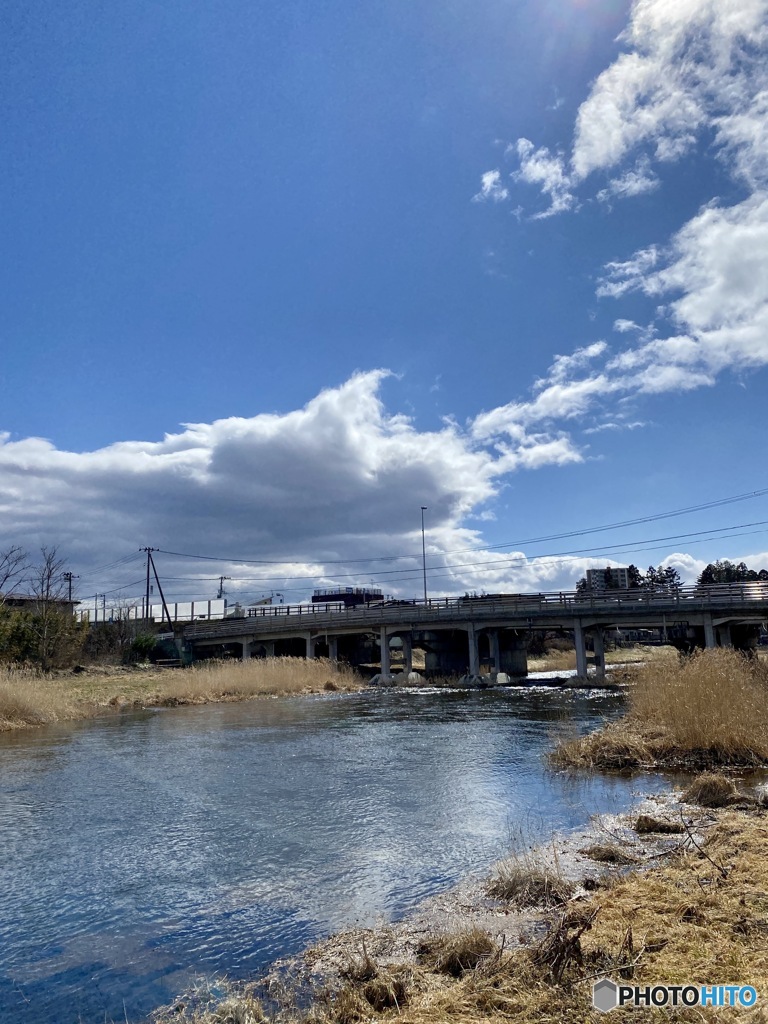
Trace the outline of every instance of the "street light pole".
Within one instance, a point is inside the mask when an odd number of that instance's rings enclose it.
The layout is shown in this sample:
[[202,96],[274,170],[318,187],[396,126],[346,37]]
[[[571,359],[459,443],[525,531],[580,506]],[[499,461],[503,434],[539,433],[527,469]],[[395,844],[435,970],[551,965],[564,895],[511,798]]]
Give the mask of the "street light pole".
[[421,522],[422,544],[423,579],[424,591],[424,601],[426,607],[427,601],[427,586],[426,563],[425,540],[424,513],[428,507],[426,506],[421,506]]

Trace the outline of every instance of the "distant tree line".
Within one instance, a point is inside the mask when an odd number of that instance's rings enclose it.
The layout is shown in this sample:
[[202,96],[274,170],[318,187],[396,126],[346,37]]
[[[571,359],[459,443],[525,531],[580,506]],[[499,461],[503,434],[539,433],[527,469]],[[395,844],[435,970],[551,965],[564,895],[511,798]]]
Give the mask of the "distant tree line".
[[735,564],[727,560],[719,560],[707,565],[697,579],[698,585],[705,585],[750,582],[768,582],[768,570],[758,570],[751,569],[743,562]]
[[[670,566],[649,566],[646,572],[642,573],[635,564],[627,567],[628,589],[640,589],[648,593],[671,594],[679,592],[682,587],[682,580],[678,571]],[[697,578],[697,585],[706,585],[751,582],[768,582],[768,570],[752,570],[743,562],[736,564],[724,559],[707,565]],[[601,591],[619,589],[616,569],[608,566],[603,570],[592,571],[592,589]],[[590,589],[586,575],[577,580],[576,592],[584,592]]]
[[[636,565],[632,564],[627,569],[628,588],[642,590],[647,593],[672,594],[679,592],[682,587],[682,580],[679,571],[670,566],[664,567],[660,565],[656,567],[650,565],[644,574]],[[615,568],[608,566],[603,570],[592,573],[592,589],[601,591],[621,589]],[[591,590],[586,575],[577,580],[576,592],[585,592]]]

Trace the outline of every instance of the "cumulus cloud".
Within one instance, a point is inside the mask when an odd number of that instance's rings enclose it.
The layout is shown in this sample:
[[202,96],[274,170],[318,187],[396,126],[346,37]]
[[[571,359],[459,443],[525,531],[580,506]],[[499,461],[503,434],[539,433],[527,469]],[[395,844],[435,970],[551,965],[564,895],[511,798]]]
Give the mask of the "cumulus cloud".
[[[15,439],[0,434],[0,505],[7,539],[33,550],[42,544],[57,544],[86,579],[91,568],[134,553],[137,562],[118,575],[137,571],[140,547],[147,545],[167,551],[225,557],[214,566],[192,561],[173,562],[178,577],[222,573],[234,577],[229,590],[287,589],[306,593],[315,583],[295,578],[314,576],[326,581],[365,583],[378,573],[387,590],[413,592],[409,575],[420,568],[420,504],[428,506],[428,532],[433,559],[445,561],[447,551],[477,546],[480,537],[463,525],[471,514],[481,514],[507,473],[580,459],[580,455],[567,439],[547,432],[519,430],[514,439],[488,432],[480,439],[450,420],[438,431],[420,431],[408,417],[388,412],[379,394],[386,370],[358,373],[338,387],[325,390],[300,409],[281,414],[266,414],[190,424],[158,441],[124,441],[92,452],[67,452],[40,438]],[[358,565],[354,561],[376,556],[394,560]]]

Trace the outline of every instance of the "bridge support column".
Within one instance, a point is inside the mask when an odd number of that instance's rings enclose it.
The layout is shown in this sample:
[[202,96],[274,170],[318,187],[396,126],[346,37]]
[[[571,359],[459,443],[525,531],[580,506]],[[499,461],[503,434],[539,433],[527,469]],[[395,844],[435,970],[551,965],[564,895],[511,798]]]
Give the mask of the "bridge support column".
[[471,678],[479,677],[479,654],[477,633],[473,624],[469,624],[467,628],[468,650],[468,655],[469,669],[468,673]]
[[703,616],[704,637],[705,641],[705,648],[709,649],[717,646],[713,622],[711,614],[707,613]]
[[731,627],[730,623],[724,623],[717,627],[717,630],[720,647],[732,647]]
[[387,631],[385,627],[381,627],[380,632],[380,660],[381,670],[380,674],[383,680],[389,680],[391,677],[391,666],[390,661],[389,638]]
[[305,641],[306,639],[306,659],[311,660],[316,657],[315,646],[315,640],[311,634],[306,634]]
[[497,674],[502,671],[501,664],[500,644],[498,630],[494,629],[488,631],[489,646],[492,672]]
[[264,647],[265,653],[265,658],[273,658],[275,655],[275,641],[265,641],[262,646]]
[[597,680],[605,681],[605,657],[604,634],[603,629],[599,627],[593,631],[593,639],[594,655],[593,662],[595,666],[595,674]]
[[251,643],[250,639],[246,639],[241,641],[242,651],[242,661],[250,660],[251,656],[250,643]]
[[574,638],[576,654],[576,662],[577,676],[581,678],[586,678],[588,674],[586,654],[585,634],[580,620],[574,621]]
[[407,677],[413,670],[413,652],[412,637],[409,635],[402,636],[403,670]]
[[338,661],[338,637],[328,637],[329,659],[332,663],[336,664]]

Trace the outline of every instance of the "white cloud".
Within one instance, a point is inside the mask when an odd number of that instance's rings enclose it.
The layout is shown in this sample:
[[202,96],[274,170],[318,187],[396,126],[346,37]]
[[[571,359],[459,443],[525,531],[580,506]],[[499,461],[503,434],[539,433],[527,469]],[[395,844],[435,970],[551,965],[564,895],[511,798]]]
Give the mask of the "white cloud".
[[[481,440],[449,420],[440,430],[419,431],[409,418],[388,412],[379,394],[386,371],[359,373],[340,386],[323,391],[302,408],[282,414],[262,414],[187,425],[159,441],[125,441],[91,452],[64,452],[42,438],[15,440],[0,434],[0,499],[5,537],[34,551],[41,544],[57,544],[86,581],[88,569],[149,545],[167,550],[227,557],[215,570],[247,582],[232,582],[229,592],[295,588],[310,590],[314,582],[284,582],[285,576],[322,576],[344,582],[346,572],[362,574],[362,579],[394,568],[406,574],[419,568],[419,505],[427,505],[429,537],[444,552],[478,545],[478,535],[463,525],[471,515],[483,515],[507,473],[581,459],[577,449],[562,435],[519,429],[514,440],[507,434],[502,446],[491,432]],[[174,575],[202,575],[213,571],[208,564],[181,561]],[[352,560],[379,556],[405,555],[401,561],[360,566]],[[413,582],[393,583],[387,590],[413,592]],[[279,563],[273,566],[248,567],[247,558]]]
[[550,198],[550,209],[534,215],[538,218],[547,217],[573,208],[576,204],[571,189],[571,181],[566,171],[563,157],[551,154],[546,147],[536,149],[528,139],[519,139],[515,147],[520,163],[520,169],[512,176],[515,180],[536,185]]
[[[768,36],[768,0],[634,0],[628,28],[620,38],[627,48],[598,76],[577,114],[570,154],[555,155],[523,138],[509,149],[517,155],[521,167],[513,178],[538,187],[551,203],[543,216],[578,208],[574,190],[594,173],[617,171],[597,196],[603,200],[634,196],[656,190],[660,182],[651,162],[676,162],[689,153],[705,131],[713,131],[718,148],[736,175],[753,187],[765,184],[768,176],[764,155],[767,140],[768,72],[763,52]],[[620,166],[637,152],[632,166]]]
[[640,159],[635,167],[626,171],[609,182],[608,186],[596,194],[599,201],[608,202],[613,198],[627,198],[652,192],[657,190],[661,183],[659,177],[650,169],[650,161],[645,157]]
[[481,177],[481,190],[472,197],[474,202],[490,201],[499,202],[506,200],[509,196],[509,192],[501,183],[501,172],[497,169],[483,173]]

